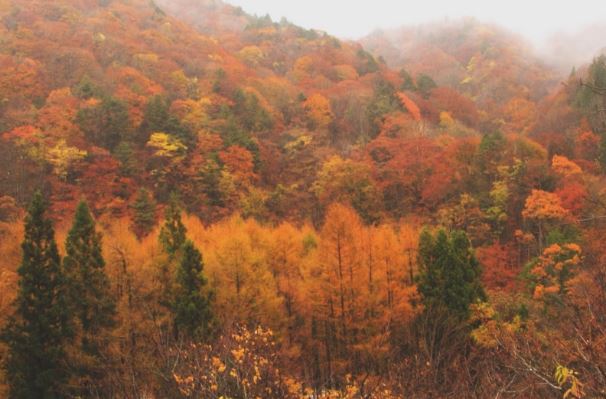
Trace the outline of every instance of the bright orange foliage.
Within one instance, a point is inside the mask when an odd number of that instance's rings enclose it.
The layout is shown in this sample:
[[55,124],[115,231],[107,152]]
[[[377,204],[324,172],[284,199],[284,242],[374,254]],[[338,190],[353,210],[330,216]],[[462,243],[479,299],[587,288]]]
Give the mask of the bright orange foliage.
[[526,200],[524,209],[522,214],[525,218],[539,220],[553,220],[562,219],[568,216],[568,212],[563,207],[560,199],[556,194],[540,190],[534,189]]
[[308,97],[304,104],[305,110],[313,128],[322,130],[327,128],[331,122],[333,117],[329,100],[319,93],[315,93]]
[[413,118],[414,120],[419,121],[421,120],[421,113],[419,108],[414,101],[412,101],[404,92],[400,92],[399,91],[398,96],[403,105]]
[[[492,397],[508,393],[543,398],[570,388],[553,379],[554,359],[574,366],[592,398],[603,395],[604,375],[594,366],[606,360],[604,279],[606,186],[601,151],[604,97],[586,89],[600,71],[599,63],[577,71],[561,86],[559,74],[539,62],[520,41],[497,28],[470,20],[385,32],[354,42],[266,17],[256,17],[219,0],[27,0],[0,0],[0,203],[0,276],[0,328],[7,321],[18,286],[17,271],[22,224],[14,221],[36,188],[48,193],[61,242],[77,201],[86,198],[104,234],[103,249],[117,310],[117,326],[107,346],[108,375],[90,383],[104,386],[97,396],[307,398]],[[156,231],[139,240],[131,228],[137,189],[145,188],[161,210],[175,193],[180,198],[187,235],[201,251],[217,329],[206,343],[177,341],[171,323],[171,296],[177,262],[159,248]],[[416,287],[418,238],[421,225],[466,230],[482,266],[487,303],[475,304],[470,320],[450,320],[449,315],[422,308]],[[87,140],[96,126],[104,140]],[[8,396],[0,371],[0,397]],[[583,242],[584,262],[580,250],[571,242]],[[7,358],[4,345],[0,345],[0,358]],[[469,339],[468,326],[478,327]]]
[[576,272],[582,261],[581,257],[582,253],[580,246],[574,243],[569,243],[561,245],[554,244],[544,249],[542,255],[534,266],[531,271],[532,276],[536,279],[536,285],[533,295],[533,299],[541,299],[548,294],[555,294],[564,295],[568,288],[567,284]]
[[558,174],[564,177],[567,177],[580,174],[582,173],[582,169],[575,163],[564,156],[554,155],[552,159],[552,169]]

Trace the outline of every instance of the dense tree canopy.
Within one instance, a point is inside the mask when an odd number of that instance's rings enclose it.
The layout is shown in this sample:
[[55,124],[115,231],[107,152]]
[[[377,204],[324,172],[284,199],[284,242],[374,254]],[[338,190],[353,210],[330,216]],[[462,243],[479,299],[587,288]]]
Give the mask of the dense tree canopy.
[[18,293],[15,302],[15,313],[9,320],[3,333],[3,337],[9,348],[6,370],[9,383],[11,387],[10,398],[24,398],[41,397],[58,398],[66,396],[66,385],[69,375],[65,360],[67,343],[71,335],[70,313],[66,281],[66,277],[62,270],[59,252],[55,241],[52,221],[48,217],[48,204],[40,192],[36,192],[29,207],[25,222],[25,235],[22,245],[22,260],[18,269],[19,279]]
[[[0,346],[0,397],[182,398],[391,398],[601,397],[606,381],[600,366],[606,359],[604,283],[606,192],[604,172],[606,57],[599,56],[565,76],[541,61],[521,39],[493,26],[469,19],[377,32],[355,43],[264,16],[256,17],[218,0],[42,1],[0,0],[0,319],[5,345]],[[55,245],[53,224],[65,245]]]

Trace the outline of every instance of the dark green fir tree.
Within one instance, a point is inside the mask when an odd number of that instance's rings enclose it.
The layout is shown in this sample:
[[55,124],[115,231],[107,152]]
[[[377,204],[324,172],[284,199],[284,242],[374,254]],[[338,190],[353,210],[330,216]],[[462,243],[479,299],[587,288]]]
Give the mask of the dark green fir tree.
[[6,360],[7,379],[10,387],[10,398],[28,399],[35,398],[53,399],[67,397],[64,388],[68,379],[67,368],[64,361],[66,343],[72,334],[69,325],[69,314],[66,302],[65,282],[51,220],[47,216],[47,203],[38,191],[31,202],[25,221],[25,234],[22,246],[22,262],[18,269],[19,281],[18,293],[15,304],[15,313],[10,319],[3,333],[3,338],[8,347],[8,356]]
[[169,255],[174,256],[184,243],[185,243],[187,231],[181,220],[181,211],[179,205],[177,196],[173,194],[165,211],[165,221],[161,229],[159,238],[163,248]]
[[130,136],[131,127],[129,119],[128,108],[122,101],[109,97],[105,97],[101,103],[95,106],[82,108],[78,113],[76,117],[76,122],[84,133],[87,139],[94,144],[113,151],[120,142]]
[[81,201],[77,207],[73,223],[66,240],[66,255],[64,259],[64,267],[67,278],[70,302],[70,309],[74,318],[77,338],[77,351],[80,358],[75,360],[78,373],[83,385],[94,384],[101,376],[99,372],[103,350],[107,345],[110,329],[115,325],[115,303],[110,291],[110,281],[105,272],[105,262],[102,255],[101,236],[96,230],[95,222],[85,201]]
[[460,320],[467,319],[469,312],[469,306],[477,301],[485,299],[485,294],[480,281],[481,269],[465,231],[454,231],[449,234],[445,230],[440,230],[434,235],[425,229],[420,235],[419,244],[419,261],[420,272],[417,278],[418,288],[424,305],[427,310],[447,311],[450,315]]
[[148,235],[154,227],[156,223],[156,204],[147,189],[141,188],[138,193],[134,203],[132,207],[134,211],[133,222],[133,230],[139,239],[140,239]]
[[207,283],[207,281],[203,273],[203,262],[201,253],[197,250],[191,241],[188,239],[182,247],[182,253],[180,262],[177,269],[174,302],[173,301],[174,326],[178,335],[198,340],[207,338],[211,332],[213,321],[211,307],[212,293],[202,293]]
[[159,303],[163,306],[170,312],[172,312],[175,286],[175,278],[180,252],[186,240],[186,235],[187,231],[181,220],[181,212],[177,195],[173,193],[168,205],[164,211],[164,222],[160,230],[159,239],[161,246],[168,257],[159,263],[159,278],[162,287],[160,294]]

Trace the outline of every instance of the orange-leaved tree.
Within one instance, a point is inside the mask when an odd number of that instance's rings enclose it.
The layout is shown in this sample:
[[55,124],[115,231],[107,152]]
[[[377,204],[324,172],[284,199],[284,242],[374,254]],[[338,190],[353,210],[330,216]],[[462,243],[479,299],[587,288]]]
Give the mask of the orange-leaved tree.
[[562,206],[560,198],[556,194],[537,189],[533,189],[525,202],[525,206],[522,215],[525,219],[535,221],[537,229],[539,249],[542,250],[544,239],[546,233],[545,229],[551,224],[565,220],[569,215],[568,211]]

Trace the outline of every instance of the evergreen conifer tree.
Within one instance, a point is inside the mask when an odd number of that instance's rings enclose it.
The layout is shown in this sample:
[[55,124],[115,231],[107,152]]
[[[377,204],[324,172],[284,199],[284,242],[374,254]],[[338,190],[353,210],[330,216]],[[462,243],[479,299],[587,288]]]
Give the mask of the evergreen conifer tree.
[[142,238],[148,235],[153,228],[156,222],[155,211],[156,213],[156,205],[149,192],[145,189],[141,188],[138,193],[135,202],[132,206],[134,211],[133,229],[138,238]]
[[41,193],[37,192],[34,197],[25,220],[25,234],[22,246],[23,253],[21,265],[18,269],[19,278],[19,287],[15,305],[15,313],[9,321],[3,333],[3,338],[9,349],[6,368],[11,398],[43,398],[50,399],[66,397],[64,387],[68,377],[64,361],[66,341],[70,338],[69,315],[65,300],[66,296],[63,274],[51,220],[46,216],[47,205]]
[[112,97],[106,97],[97,106],[83,108],[79,111],[76,117],[76,121],[88,140],[99,146],[112,150],[124,139],[128,137],[131,129],[129,118],[128,109],[124,103]]
[[419,247],[419,259],[420,273],[418,277],[418,288],[426,309],[443,309],[459,319],[466,319],[469,313],[469,305],[479,300],[485,299],[485,294],[480,281],[481,270],[470,242],[465,232],[461,231],[454,231],[449,234],[440,229],[434,237],[429,231],[425,230],[420,234]]
[[180,123],[179,119],[170,113],[170,101],[164,96],[157,95],[151,98],[146,106],[144,113],[143,120],[140,124],[138,138],[140,144],[145,144],[152,133],[161,132],[173,135],[188,145],[190,144],[194,137],[188,129]]
[[165,211],[165,221],[161,229],[159,239],[166,253],[167,253],[173,257],[185,242],[187,231],[181,220],[181,211],[179,207],[177,197],[173,194],[168,206]]
[[74,318],[79,344],[77,349],[82,357],[79,361],[87,365],[77,365],[80,376],[90,383],[98,379],[100,375],[97,371],[102,350],[106,344],[107,332],[115,324],[115,304],[110,291],[110,282],[105,272],[105,262],[102,255],[101,236],[95,229],[95,224],[86,202],[82,201],[77,206],[73,223],[66,240],[66,255],[64,259],[64,267],[67,278],[70,302],[69,306]]
[[191,241],[187,240],[183,246],[181,260],[178,266],[176,277],[175,295],[173,304],[174,320],[174,325],[179,335],[184,335],[190,338],[200,339],[208,336],[212,326],[212,315],[210,307],[212,298],[211,294],[203,294],[202,289],[208,283],[203,273],[203,262],[201,253],[197,250]]

